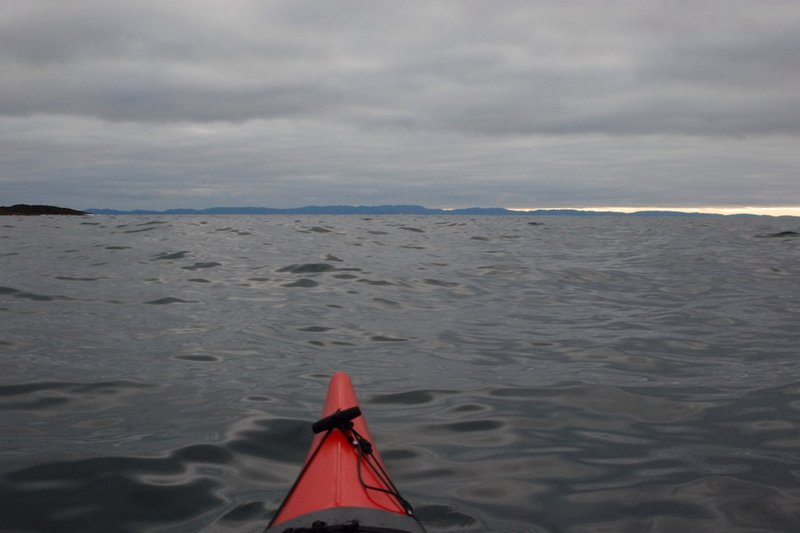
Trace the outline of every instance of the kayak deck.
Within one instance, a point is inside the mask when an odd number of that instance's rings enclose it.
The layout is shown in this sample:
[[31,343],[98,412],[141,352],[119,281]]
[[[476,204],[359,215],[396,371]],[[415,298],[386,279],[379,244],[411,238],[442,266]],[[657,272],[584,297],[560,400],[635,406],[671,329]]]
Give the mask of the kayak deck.
[[378,452],[374,446],[349,376],[339,371],[331,379],[321,419],[312,426],[315,435],[301,472],[267,529],[267,533],[333,532],[338,531],[394,533],[424,533],[424,528],[414,516],[410,504],[402,498],[389,477]]

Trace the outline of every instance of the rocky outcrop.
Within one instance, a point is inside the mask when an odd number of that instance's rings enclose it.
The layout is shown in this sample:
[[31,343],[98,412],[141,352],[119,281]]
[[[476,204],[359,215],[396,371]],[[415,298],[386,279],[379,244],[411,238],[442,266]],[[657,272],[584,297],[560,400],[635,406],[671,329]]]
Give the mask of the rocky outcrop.
[[11,206],[0,206],[0,216],[25,216],[48,215],[87,215],[88,213],[76,210],[54,206],[42,205],[36,205],[18,204]]

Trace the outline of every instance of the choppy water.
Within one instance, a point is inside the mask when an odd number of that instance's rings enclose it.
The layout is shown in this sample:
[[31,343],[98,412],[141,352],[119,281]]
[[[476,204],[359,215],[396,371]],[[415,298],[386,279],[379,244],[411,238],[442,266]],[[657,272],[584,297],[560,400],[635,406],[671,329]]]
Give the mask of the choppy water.
[[84,218],[2,218],[0,228],[0,531],[259,531],[297,474],[311,437],[308,426],[319,414],[329,374],[342,368],[352,375],[373,433],[395,480],[431,531],[554,532],[617,531],[800,531],[800,238],[782,231],[800,232],[800,219],[708,219],[421,217],[98,217]]

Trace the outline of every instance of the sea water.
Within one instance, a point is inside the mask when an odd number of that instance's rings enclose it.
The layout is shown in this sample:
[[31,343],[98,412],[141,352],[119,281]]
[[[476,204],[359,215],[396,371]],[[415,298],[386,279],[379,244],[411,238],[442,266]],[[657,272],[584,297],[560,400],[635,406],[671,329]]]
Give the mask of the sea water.
[[319,416],[329,376],[339,369],[351,374],[371,429],[394,480],[431,532],[742,531],[800,531],[800,237],[800,220],[793,218],[214,216],[92,216],[0,218],[0,531],[261,531],[296,476],[312,437],[308,426]]

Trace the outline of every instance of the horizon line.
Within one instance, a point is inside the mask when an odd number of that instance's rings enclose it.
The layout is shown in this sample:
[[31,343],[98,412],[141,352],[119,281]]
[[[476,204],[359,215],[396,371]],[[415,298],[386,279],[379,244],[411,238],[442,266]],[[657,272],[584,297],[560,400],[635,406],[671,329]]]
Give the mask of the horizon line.
[[739,215],[784,216],[791,216],[800,217],[800,206],[668,206],[617,206],[543,207],[506,207],[502,206],[482,207],[478,206],[460,207],[431,207],[413,204],[316,204],[297,207],[238,206],[217,206],[194,208],[173,207],[164,209],[147,209],[137,208],[129,209],[107,208],[91,208],[83,210],[88,212],[104,210],[117,211],[161,211],[223,209],[272,209],[285,210],[302,209],[308,207],[365,207],[402,206],[402,205],[447,211],[467,209],[503,209],[516,212],[551,211],[563,211],[568,210],[586,212],[597,212],[620,213],[631,214],[639,212],[673,212],[691,214]]

